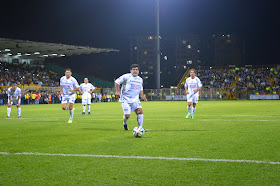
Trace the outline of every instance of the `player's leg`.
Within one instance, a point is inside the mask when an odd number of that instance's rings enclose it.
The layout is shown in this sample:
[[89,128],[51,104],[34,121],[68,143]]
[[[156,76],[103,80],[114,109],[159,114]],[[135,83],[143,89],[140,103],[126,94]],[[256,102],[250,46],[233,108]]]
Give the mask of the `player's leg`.
[[123,116],[123,126],[125,130],[128,130],[127,121],[130,117],[131,109],[128,103],[121,103],[121,104],[123,111],[124,115]]
[[192,107],[191,109],[192,102],[188,101],[187,109],[188,111],[188,115],[187,113],[186,118],[189,118],[191,116],[192,112],[191,113]]
[[18,118],[21,119],[21,112],[20,101],[19,101],[16,106],[17,106]]
[[61,101],[62,107],[63,110],[67,110],[67,102],[68,102],[65,96],[63,96]]
[[86,99],[81,98],[83,99],[82,100],[83,110],[82,115],[85,115],[86,105]]
[[133,104],[133,108],[132,108],[135,112],[137,115],[137,121],[139,126],[142,127],[143,125],[143,111],[142,106],[140,101],[138,102]]
[[90,108],[91,104],[91,100],[90,97],[87,101],[88,111],[88,115],[92,114],[91,113]]
[[7,119],[11,118],[10,117],[11,109],[12,103],[11,101],[10,103],[8,98],[8,102],[7,106],[8,104],[7,109]]
[[72,95],[69,100],[69,104],[70,116],[68,123],[72,123],[73,118],[74,114],[74,105],[76,97],[76,95]]
[[194,113],[196,109],[196,107],[198,100],[198,96],[194,96],[193,99],[193,107],[192,111],[191,118],[194,119]]
[[189,93],[187,96],[187,103],[188,103],[187,107],[188,115],[187,113],[186,118],[189,118],[191,116],[191,112],[192,98],[191,100]]

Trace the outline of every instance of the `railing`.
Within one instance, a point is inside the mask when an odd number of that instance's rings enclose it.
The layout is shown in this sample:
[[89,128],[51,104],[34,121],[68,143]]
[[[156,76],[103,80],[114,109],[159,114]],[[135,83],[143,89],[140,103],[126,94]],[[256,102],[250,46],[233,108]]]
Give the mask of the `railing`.
[[[265,95],[280,94],[280,90],[258,90],[247,88],[249,89],[231,88],[203,88],[200,92],[199,99],[202,100],[245,100],[250,99],[250,95],[254,94],[255,95]],[[159,90],[157,89],[144,89],[144,93],[146,97],[149,101],[160,101],[185,100],[187,99],[184,88],[164,88]],[[42,87],[38,88],[37,86],[32,89],[32,85],[27,87],[22,87],[22,91],[23,97],[26,91],[40,92],[55,93],[56,95],[60,91],[60,87]],[[111,95],[112,98],[114,98],[113,101],[116,101],[114,97],[115,90],[111,88],[97,88],[95,92],[97,96],[98,94],[107,95]],[[0,91],[0,105],[5,104],[7,100],[7,96],[4,96]],[[9,87],[0,87],[3,91]],[[77,101],[78,103],[81,95],[79,95]],[[57,103],[59,102],[54,102]]]

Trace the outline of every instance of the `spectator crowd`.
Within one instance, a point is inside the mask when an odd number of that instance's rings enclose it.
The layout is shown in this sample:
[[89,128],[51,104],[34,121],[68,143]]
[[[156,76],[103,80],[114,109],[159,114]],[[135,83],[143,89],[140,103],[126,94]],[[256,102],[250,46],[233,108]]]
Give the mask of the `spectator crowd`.
[[59,86],[59,81],[60,77],[57,74],[47,70],[46,68],[42,68],[41,66],[31,66],[27,64],[12,64],[4,62],[0,62],[0,86],[10,86],[13,82],[17,82],[22,85],[26,84],[29,85],[41,85],[51,87],[55,87]]
[[216,88],[231,89],[234,82],[236,82],[236,89],[259,90],[265,90],[269,89],[272,84],[272,91],[279,91],[279,87],[280,75],[279,71],[275,68],[254,68],[256,69],[250,68],[236,68],[234,69],[212,70],[199,70],[197,74],[206,88]]

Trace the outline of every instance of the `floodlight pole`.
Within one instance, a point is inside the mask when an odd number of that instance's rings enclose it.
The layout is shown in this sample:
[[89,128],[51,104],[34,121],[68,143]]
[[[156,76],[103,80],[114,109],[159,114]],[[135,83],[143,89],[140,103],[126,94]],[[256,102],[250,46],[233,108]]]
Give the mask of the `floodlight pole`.
[[160,44],[159,27],[159,0],[156,0],[156,79],[155,77],[156,81],[156,89],[160,89]]

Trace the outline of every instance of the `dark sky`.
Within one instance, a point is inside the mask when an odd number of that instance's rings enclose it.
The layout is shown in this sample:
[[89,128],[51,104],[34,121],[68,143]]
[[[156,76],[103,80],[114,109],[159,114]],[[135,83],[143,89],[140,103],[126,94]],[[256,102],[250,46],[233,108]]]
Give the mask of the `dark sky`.
[[[85,73],[94,72],[98,76],[110,80],[114,77],[128,71],[129,57],[129,42],[128,34],[141,33],[154,34],[155,30],[155,0],[50,0],[14,1],[10,0],[0,7],[1,22],[0,37],[28,40],[69,44],[78,45],[84,45],[94,47],[120,49],[119,53],[107,55],[93,55],[72,57],[69,61],[74,68],[78,61],[82,63],[86,67]],[[277,1],[254,0],[160,0],[160,34],[177,34],[190,33],[203,35],[221,33],[234,33],[240,35],[246,42],[248,64],[274,64],[279,63],[280,51],[279,43],[280,37],[279,21],[280,19]]]

